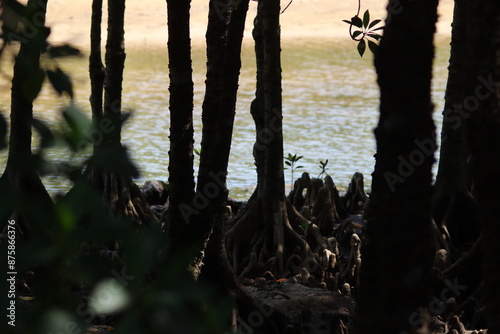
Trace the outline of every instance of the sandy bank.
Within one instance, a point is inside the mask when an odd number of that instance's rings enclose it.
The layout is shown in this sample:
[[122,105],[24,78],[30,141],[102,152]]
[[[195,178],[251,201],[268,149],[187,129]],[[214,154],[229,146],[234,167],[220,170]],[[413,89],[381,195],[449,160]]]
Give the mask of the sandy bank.
[[[331,40],[348,38],[348,26],[341,20],[351,18],[357,11],[357,0],[342,1],[334,0],[294,0],[290,7],[281,15],[282,35],[285,43],[304,41],[321,38]],[[126,12],[126,46],[131,47],[159,47],[166,46],[167,37],[166,18],[166,0],[128,0]],[[91,13],[91,0],[50,0],[48,11],[48,23],[52,28],[51,40],[55,42],[69,42],[86,49],[89,44],[89,37]],[[191,29],[193,44],[203,44],[207,20],[209,0],[193,0],[191,14]],[[453,0],[442,0],[439,8],[440,18],[438,25],[438,35],[450,35],[453,7]],[[369,8],[373,18],[380,18],[385,17],[387,2],[378,0],[362,0],[361,12]],[[257,2],[251,0],[245,35],[246,43],[251,41],[252,22],[256,12]],[[286,5],[288,0],[283,0],[282,7]]]

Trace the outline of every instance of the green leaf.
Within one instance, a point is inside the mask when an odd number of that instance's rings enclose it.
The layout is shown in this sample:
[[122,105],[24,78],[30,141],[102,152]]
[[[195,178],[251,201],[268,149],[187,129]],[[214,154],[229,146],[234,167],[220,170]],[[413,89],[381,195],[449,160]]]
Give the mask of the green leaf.
[[367,28],[370,20],[370,17],[369,10],[366,10],[363,17],[363,25],[366,29]]
[[92,127],[92,122],[87,115],[74,105],[71,105],[62,111],[65,120],[71,128],[75,129],[82,132],[90,130]]
[[29,102],[35,100],[42,88],[43,83],[45,78],[45,72],[39,68],[32,73],[31,72],[28,78],[24,81],[22,85],[23,93],[25,97]]
[[48,48],[48,55],[52,58],[59,58],[73,56],[82,56],[80,50],[68,44],[63,44],[65,45],[57,46],[52,46]]
[[55,138],[50,129],[47,125],[40,120],[35,118],[33,118],[32,123],[33,128],[39,133],[41,139],[40,142],[40,148],[45,148],[53,146],[55,143]]
[[295,169],[305,168],[303,167],[305,166],[299,166],[295,167]]
[[376,34],[368,33],[367,35],[372,38],[378,41],[382,36],[378,34]]
[[73,211],[72,211],[70,207],[64,203],[57,203],[55,207],[59,222],[59,225],[62,231],[66,232],[70,232],[74,230],[76,227],[76,218]]
[[363,27],[363,23],[360,17],[356,16],[354,16],[351,20],[352,24],[357,27],[361,28]]
[[289,166],[291,166],[291,162],[287,160],[286,162],[285,160],[285,164]]
[[83,112],[73,105],[72,104],[61,112],[66,123],[63,127],[64,131],[64,136],[67,142],[72,150],[77,151],[82,148],[86,146],[89,142],[90,134],[93,126],[91,121]]
[[379,19],[377,19],[373,21],[369,24],[368,28],[370,29],[382,21]]
[[352,25],[352,22],[347,20],[341,20],[344,22],[350,25]]
[[73,90],[71,81],[70,77],[63,72],[59,67],[55,71],[47,70],[47,75],[53,87],[60,96],[65,92],[69,95],[70,98],[73,99]]
[[366,48],[366,42],[363,38],[358,44],[357,48],[359,53],[361,57],[364,55]]
[[375,42],[368,40],[368,44],[369,48],[371,51],[371,52],[375,54],[378,48],[378,46]]
[[359,31],[356,31],[354,32],[352,37],[355,38],[359,36],[359,35],[363,33],[364,32],[357,30]]
[[374,31],[382,30],[386,27],[384,26],[380,27],[370,30],[373,32]]
[[124,145],[116,146],[110,145],[100,147],[100,149],[95,151],[91,158],[87,161],[89,165],[101,170],[106,170],[119,175],[132,176],[130,177],[136,178],[140,175],[139,171],[132,161],[129,155],[128,150]]

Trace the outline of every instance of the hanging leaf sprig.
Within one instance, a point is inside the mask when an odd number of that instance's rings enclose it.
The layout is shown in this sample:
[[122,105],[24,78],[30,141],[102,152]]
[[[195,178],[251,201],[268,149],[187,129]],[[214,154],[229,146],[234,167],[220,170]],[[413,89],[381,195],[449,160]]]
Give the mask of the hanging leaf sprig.
[[349,28],[349,33],[352,40],[358,42],[357,49],[361,57],[363,56],[366,50],[367,44],[372,53],[375,53],[379,45],[377,44],[382,37],[377,31],[381,30],[385,27],[377,27],[382,20],[377,19],[370,21],[370,17],[369,10],[364,11],[363,19],[359,18],[360,6],[359,2],[358,9],[358,13],[353,17],[349,20],[342,20],[351,26]]

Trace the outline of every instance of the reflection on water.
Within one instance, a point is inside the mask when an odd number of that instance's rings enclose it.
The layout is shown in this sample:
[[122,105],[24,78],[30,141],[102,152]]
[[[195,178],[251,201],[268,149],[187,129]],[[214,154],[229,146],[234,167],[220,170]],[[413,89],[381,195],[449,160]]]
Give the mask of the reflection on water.
[[[300,165],[314,176],[320,173],[319,161],[329,159],[328,172],[339,187],[346,187],[355,171],[365,174],[365,187],[369,187],[374,164],[375,144],[372,131],[376,125],[378,114],[378,92],[371,56],[359,59],[353,43],[337,42],[311,41],[307,44],[287,45],[283,46],[283,102],[285,153],[304,155]],[[129,50],[127,56],[123,98],[123,106],[133,111],[133,117],[124,128],[123,141],[131,150],[133,157],[142,172],[140,183],[147,179],[168,180],[168,131],[169,127],[168,92],[168,60],[166,50],[153,50]],[[255,91],[255,68],[252,45],[246,45],[244,50],[233,142],[229,164],[228,186],[233,197],[241,199],[249,198],[256,183],[256,175],[252,152],[255,135],[253,121],[249,112],[249,107]],[[195,89],[195,147],[199,149],[201,138],[201,108],[204,91],[205,52],[202,47],[194,47],[193,58]],[[62,65],[71,75],[74,81],[77,104],[90,114],[88,99],[90,89],[87,70],[87,58],[65,61]],[[435,118],[439,129],[447,72],[448,44],[443,40],[437,54],[433,93],[436,107]],[[56,97],[49,87],[44,87],[42,94],[36,101],[35,116],[56,126],[60,116],[58,111],[65,101]],[[9,110],[10,87],[7,81],[1,81],[0,108],[4,113]],[[43,180],[51,192],[67,190],[70,185],[57,177],[50,177]],[[47,153],[50,159],[56,161],[68,160],[68,151],[54,149]],[[0,155],[0,168],[4,168],[7,153],[3,151]],[[290,184],[290,173],[286,172],[286,182]]]

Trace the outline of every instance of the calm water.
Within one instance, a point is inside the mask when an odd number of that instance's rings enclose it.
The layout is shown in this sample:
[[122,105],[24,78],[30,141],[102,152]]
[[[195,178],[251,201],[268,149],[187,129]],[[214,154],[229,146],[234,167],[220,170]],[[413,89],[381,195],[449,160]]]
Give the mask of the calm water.
[[[369,187],[374,164],[375,143],[372,131],[376,124],[378,115],[378,92],[371,56],[358,57],[354,44],[346,42],[309,41],[308,44],[283,45],[283,101],[285,152],[304,156],[301,165],[314,176],[319,173],[319,161],[329,159],[328,172],[339,187],[346,187],[355,171],[365,174],[365,187]],[[168,62],[166,50],[144,50],[128,50],[124,86],[123,105],[133,112],[133,118],[124,128],[123,141],[132,151],[133,158],[142,171],[138,184],[148,179],[168,180],[168,131],[169,127],[168,92]],[[229,167],[228,186],[233,197],[246,200],[251,194],[257,182],[252,152],[255,137],[254,124],[249,111],[255,88],[255,69],[252,45],[244,46],[242,68],[233,141]],[[194,47],[193,58],[195,89],[195,147],[199,149],[201,140],[201,108],[204,92],[205,51],[200,47]],[[77,104],[90,115],[88,99],[90,88],[87,70],[87,57],[77,60],[66,61],[60,64],[73,77]],[[436,107],[435,118],[439,130],[440,127],[449,50],[447,41],[440,41],[436,58],[433,96]],[[57,126],[59,111],[65,100],[56,97],[48,85],[36,101],[35,113],[37,117]],[[3,77],[0,82],[0,108],[5,116],[9,108],[10,83]],[[67,190],[70,185],[60,178],[51,177],[43,179],[51,193]],[[67,151],[53,149],[48,154],[48,158],[55,161],[66,159],[82,159],[82,157],[70,157]],[[6,152],[0,152],[0,169],[4,169]],[[290,172],[286,171],[286,182],[290,184]]]

